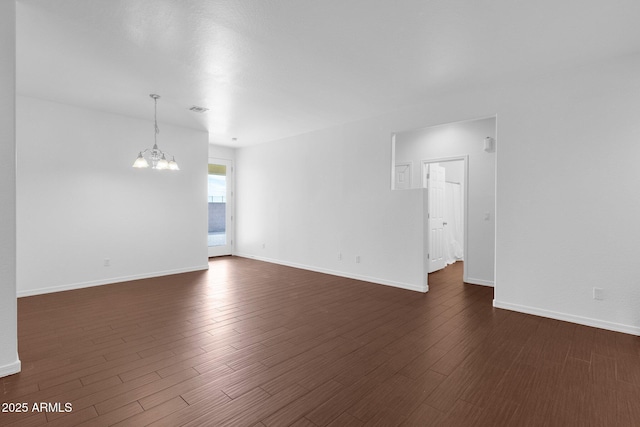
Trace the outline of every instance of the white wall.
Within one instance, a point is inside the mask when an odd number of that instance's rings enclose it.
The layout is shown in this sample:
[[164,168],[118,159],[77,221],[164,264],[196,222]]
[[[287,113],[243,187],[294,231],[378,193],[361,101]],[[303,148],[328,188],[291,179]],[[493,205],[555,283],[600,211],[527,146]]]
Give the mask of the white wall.
[[[634,267],[640,255],[636,237],[640,235],[640,199],[636,195],[640,174],[640,119],[640,54],[567,70],[520,82],[512,81],[432,98],[428,103],[382,116],[259,146],[237,150],[238,253],[353,276],[358,275],[389,283],[419,285],[421,268],[418,191],[390,191],[391,133],[400,129],[409,129],[482,117],[498,116],[496,240],[495,305],[596,326],[640,334],[640,283]],[[593,286],[603,287],[605,299],[597,302],[592,297]],[[352,261],[356,252],[363,256],[360,265]],[[342,250],[344,259],[337,261],[337,252]]]
[[[640,281],[635,267],[640,257],[640,248],[637,243],[640,235],[640,199],[637,194],[637,185],[640,181],[640,122],[638,116],[640,102],[640,55],[634,55],[560,76],[551,76],[533,85],[523,84],[504,97],[498,121],[497,239],[496,306],[632,333],[640,335]],[[593,300],[593,287],[604,288],[604,301]]]
[[235,148],[211,144],[208,144],[208,152],[209,158],[214,158],[231,160],[231,161],[235,160]]
[[445,173],[446,181],[458,183],[463,187],[464,181],[464,161],[445,161],[438,164],[445,169]]
[[15,131],[15,66],[16,62],[15,35],[15,1],[0,1],[0,192],[1,196],[0,211],[0,378],[20,371],[20,362],[17,349],[17,315],[16,292],[16,154]]
[[[165,125],[159,120],[158,146],[174,155],[182,170],[176,172],[131,168],[138,151],[153,145],[153,122],[20,96],[17,100],[18,190],[18,295],[30,295],[207,268],[207,219],[206,186],[208,135],[204,132]],[[104,259],[110,259],[110,266],[104,266]]]
[[468,191],[468,227],[466,239],[467,245],[467,258],[465,262],[465,281],[469,283],[494,286],[495,242],[495,182],[496,152],[484,152],[484,140],[487,136],[496,138],[496,118],[478,119],[398,132],[395,137],[395,163],[412,162],[413,166],[412,184],[416,187],[422,186],[422,161],[468,155],[469,186]]
[[[236,208],[237,254],[322,271],[423,291],[422,240],[411,235],[416,230],[421,230],[423,220],[414,214],[422,208],[422,190],[390,192],[389,176],[390,132],[359,123],[307,134],[278,142],[236,150]],[[360,256],[360,263],[356,263],[356,256]]]

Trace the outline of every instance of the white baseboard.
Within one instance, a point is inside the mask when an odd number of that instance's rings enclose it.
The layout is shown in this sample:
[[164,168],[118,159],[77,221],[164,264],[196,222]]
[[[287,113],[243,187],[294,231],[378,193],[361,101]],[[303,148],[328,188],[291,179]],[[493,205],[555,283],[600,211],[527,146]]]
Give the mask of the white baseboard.
[[235,256],[257,260],[301,269],[342,277],[354,279],[382,285],[390,286],[399,288],[423,293],[428,291],[428,286],[417,286],[413,284],[385,280],[373,277],[354,274],[311,266],[274,259],[252,255],[251,254],[235,253]]
[[18,359],[12,363],[7,365],[0,366],[0,378],[18,373],[21,371],[21,361]]
[[494,299],[493,303],[493,307],[534,315],[593,327],[619,332],[640,336],[640,327],[595,319],[558,312],[551,311],[533,307],[525,306],[498,301]]
[[484,286],[494,287],[494,283],[495,282],[486,280],[473,278],[464,278],[463,280],[465,283]]
[[207,264],[198,266],[147,273],[135,275],[124,276],[77,283],[29,290],[19,291],[17,293],[17,297],[24,297],[44,294],[72,290],[104,285],[130,281],[163,276],[191,272],[204,270],[208,269],[208,262]]

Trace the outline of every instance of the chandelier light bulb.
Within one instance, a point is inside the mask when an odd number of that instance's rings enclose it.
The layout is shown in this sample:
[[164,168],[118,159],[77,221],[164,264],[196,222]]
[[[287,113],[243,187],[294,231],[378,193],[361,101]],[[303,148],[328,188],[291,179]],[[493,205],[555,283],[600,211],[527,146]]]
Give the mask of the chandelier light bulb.
[[169,167],[169,162],[167,161],[165,156],[163,152],[161,159],[157,162],[156,169],[162,170],[170,168]]
[[138,168],[145,168],[149,167],[148,161],[143,157],[142,152],[140,152],[138,156],[133,165],[133,167]]
[[175,157],[174,155],[171,161],[169,161],[168,168],[171,170],[179,170],[179,167],[176,161],[175,162]]

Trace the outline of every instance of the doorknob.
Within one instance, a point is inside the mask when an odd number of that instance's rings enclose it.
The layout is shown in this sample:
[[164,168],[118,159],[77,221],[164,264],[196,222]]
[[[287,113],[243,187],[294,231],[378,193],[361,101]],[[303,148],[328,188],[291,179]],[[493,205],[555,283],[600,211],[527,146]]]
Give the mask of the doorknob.
[[443,226],[446,226],[447,224],[447,222],[443,222]]

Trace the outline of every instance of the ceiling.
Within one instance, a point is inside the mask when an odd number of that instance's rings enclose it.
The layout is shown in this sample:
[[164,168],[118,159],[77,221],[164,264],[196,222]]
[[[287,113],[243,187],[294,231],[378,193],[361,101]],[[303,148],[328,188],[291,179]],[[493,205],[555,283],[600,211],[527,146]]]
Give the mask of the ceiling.
[[[512,78],[523,78],[640,51],[640,2],[636,0],[547,0],[529,1],[505,0],[52,0],[17,0],[17,85],[19,94],[152,120],[154,104],[148,95],[155,92],[162,96],[158,104],[158,121],[208,131],[212,143],[231,146],[243,146],[266,142],[377,115],[423,102],[435,94]],[[211,109],[202,115],[187,110],[193,104]]]

